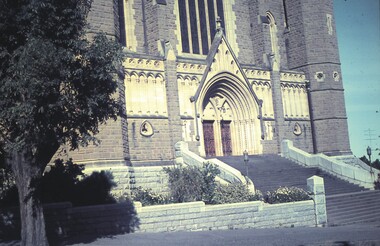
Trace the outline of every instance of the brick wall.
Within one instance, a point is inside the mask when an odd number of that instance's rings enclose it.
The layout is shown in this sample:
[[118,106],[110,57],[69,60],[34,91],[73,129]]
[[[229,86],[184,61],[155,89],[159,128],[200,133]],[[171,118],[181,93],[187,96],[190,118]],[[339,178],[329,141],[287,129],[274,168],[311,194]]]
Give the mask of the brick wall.
[[[155,119],[133,118],[129,118],[128,121],[128,128],[129,142],[131,161],[133,162],[138,160],[153,161],[169,160],[172,159],[172,149],[174,149],[174,145],[171,146],[170,135],[171,128],[170,128],[168,119]],[[154,135],[147,137],[140,135],[140,126],[144,120],[148,120],[153,127],[154,131]]]
[[100,140],[100,145],[95,145],[91,143],[86,147],[81,147],[77,150],[71,151],[68,152],[68,156],[73,159],[75,163],[87,162],[91,162],[95,161],[100,164],[104,162],[123,163],[127,158],[125,154],[124,144],[122,132],[122,121],[119,117],[119,119],[115,121],[112,120],[108,121],[106,125],[101,125],[99,128],[100,133],[95,136]]
[[91,7],[88,18],[89,27],[89,31],[95,33],[100,32],[104,32],[109,35],[118,37],[119,32],[118,15],[118,4],[117,0],[109,0],[105,1],[101,0],[94,0]]
[[[350,149],[344,98],[343,86],[342,82],[338,47],[334,20],[333,15],[333,0],[327,0],[319,1],[317,7],[314,1],[308,0],[286,1],[288,9],[289,25],[289,31],[286,36],[289,41],[289,64],[290,68],[298,69],[305,72],[306,77],[310,82],[310,89],[311,117],[314,127],[313,129],[315,137],[315,151],[325,153],[331,155],[335,155],[351,153]],[[331,25],[329,29],[328,19],[331,15]],[[321,77],[317,78],[319,72]]]
[[250,8],[246,6],[251,5],[251,0],[245,0],[241,1],[235,1],[233,8],[234,13],[235,11],[236,19],[236,25],[237,29],[235,31],[237,39],[239,49],[238,58],[241,63],[246,64],[254,64],[254,59],[253,46],[254,44],[252,38],[251,40],[251,35],[252,29],[248,20],[252,19],[251,18]]
[[[268,10],[274,17],[276,22],[278,43],[281,59],[281,70],[291,69],[303,71],[310,82],[313,117],[313,124],[305,120],[305,128],[302,135],[296,137],[293,133],[294,121],[284,121],[283,116],[280,91],[276,86],[280,81],[276,76],[272,76],[273,92],[273,99],[276,103],[276,122],[277,146],[271,141],[263,143],[263,153],[275,153],[279,151],[280,141],[285,138],[294,141],[295,145],[308,152],[313,152],[312,130],[311,126],[315,126],[314,130],[318,151],[331,154],[350,152],[342,81],[335,27],[333,15],[332,0],[323,0],[317,3],[311,0],[286,0],[287,19],[288,29],[285,25],[285,15],[283,1],[251,0],[236,1],[232,6],[236,19],[236,41],[239,48],[238,56],[239,62],[249,67],[257,66],[264,69],[270,70],[267,55],[272,53],[269,26],[258,20],[260,16],[266,18]],[[114,160],[119,163],[130,159],[134,162],[141,161],[145,162],[172,161],[174,157],[174,144],[181,140],[182,133],[179,112],[179,99],[177,79],[176,57],[171,55],[170,59],[165,58],[165,78],[167,86],[168,118],[155,119],[133,118],[128,120],[128,131],[126,121],[116,122],[110,122],[99,135],[103,143],[98,147],[91,147],[70,153],[74,159],[88,160],[92,159],[107,160]],[[133,4],[135,25],[134,32],[137,42],[137,53],[133,53],[133,57],[157,56],[162,55],[159,41],[169,41],[170,45],[166,49],[173,49],[174,54],[178,54],[176,49],[178,42],[176,20],[177,14],[174,10],[176,0],[167,0],[166,4],[158,4],[154,1],[148,0],[132,0]],[[93,32],[102,30],[118,37],[118,0],[95,0],[89,16],[90,30]],[[142,120],[150,120],[156,133],[151,137],[142,137],[139,132]],[[332,34],[328,30],[326,14],[332,15]],[[322,70],[325,77],[322,82],[316,80],[315,75]],[[333,76],[336,71],[341,76],[338,80]],[[195,61],[201,61],[202,57],[194,56]],[[197,143],[193,143],[193,149],[197,150]]]

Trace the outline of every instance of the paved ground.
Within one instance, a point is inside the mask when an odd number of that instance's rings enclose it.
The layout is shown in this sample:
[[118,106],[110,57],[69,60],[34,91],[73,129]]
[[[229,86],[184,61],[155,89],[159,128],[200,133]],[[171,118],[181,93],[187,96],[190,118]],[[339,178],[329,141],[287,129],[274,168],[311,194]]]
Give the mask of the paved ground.
[[351,245],[380,245],[380,224],[368,224],[366,225],[356,225],[321,228],[293,228],[271,229],[253,229],[237,230],[217,231],[195,232],[150,233],[143,233],[120,235],[110,238],[102,238],[90,243],[82,244],[75,244],[76,246],[83,245],[95,245],[99,246],[118,245],[148,246],[151,245],[179,246],[205,245],[209,246],[224,245],[237,245],[241,246],[248,245],[268,245],[275,246],[286,245],[293,246],[308,245],[312,246],[323,245],[325,246],[330,245],[338,246]]

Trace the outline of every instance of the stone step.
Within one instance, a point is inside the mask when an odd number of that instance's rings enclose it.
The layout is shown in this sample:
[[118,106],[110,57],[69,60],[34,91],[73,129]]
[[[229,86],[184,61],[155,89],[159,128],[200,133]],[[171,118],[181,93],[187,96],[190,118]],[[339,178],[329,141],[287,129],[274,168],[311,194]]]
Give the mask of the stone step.
[[344,219],[338,218],[340,219],[337,219],[333,217],[330,218],[330,215],[328,215],[329,220],[328,223],[331,226],[345,225],[352,224],[359,224],[373,222],[380,222],[380,214],[377,213],[376,215],[375,213],[369,214],[368,213],[363,215],[357,216],[353,216],[345,217]]
[[378,198],[380,195],[380,191],[376,190],[369,190],[371,191],[366,191],[356,192],[345,194],[335,195],[331,196],[327,196],[327,201],[329,201],[337,205],[341,204],[340,203],[344,204],[348,202],[346,201],[352,201],[356,200],[360,201],[364,199],[371,198]]
[[344,209],[333,209],[335,210],[328,209],[328,210],[330,213],[329,217],[330,216],[334,218],[343,218],[350,217],[353,215],[355,216],[361,214],[368,214],[369,211],[372,211],[378,207],[378,204],[370,205],[369,206],[366,200],[365,203],[359,204],[358,204],[355,206],[351,206],[347,207]]
[[358,192],[345,195],[338,195],[326,198],[327,206],[328,220],[330,225],[338,225],[353,224],[371,222],[380,222],[380,211],[379,207],[380,201],[380,191],[366,191],[362,192]]
[[[250,160],[248,165],[249,177],[253,180],[255,187],[265,193],[269,190],[275,189],[281,186],[295,186],[301,188],[306,189],[306,179],[314,175],[322,176],[325,180],[325,186],[326,194],[330,195],[346,193],[363,190],[363,188],[338,179],[316,168],[304,167],[297,164],[289,160],[276,155],[261,155],[257,156],[249,156]],[[219,159],[239,170],[244,174],[246,173],[246,166],[242,162],[242,156],[236,156],[234,157],[220,157]]]
[[338,201],[346,199],[350,197],[355,198],[365,197],[369,195],[378,196],[376,195],[380,194],[380,190],[364,190],[360,192],[353,192],[349,194],[345,194],[330,196],[329,197],[330,200],[338,200]]
[[[330,225],[334,225],[358,223],[362,223],[374,221],[380,221],[380,207],[376,204],[380,204],[380,191],[367,191],[364,188],[337,178],[316,168],[306,168],[281,157],[277,155],[261,155],[259,156],[250,156],[250,161],[248,165],[249,177],[253,180],[256,189],[261,190],[264,194],[269,190],[273,190],[281,186],[295,186],[306,190],[306,179],[314,175],[320,176],[324,178],[326,195],[328,220]],[[246,173],[246,167],[242,161],[242,156],[238,157],[222,157],[221,160],[239,170],[244,174]]]

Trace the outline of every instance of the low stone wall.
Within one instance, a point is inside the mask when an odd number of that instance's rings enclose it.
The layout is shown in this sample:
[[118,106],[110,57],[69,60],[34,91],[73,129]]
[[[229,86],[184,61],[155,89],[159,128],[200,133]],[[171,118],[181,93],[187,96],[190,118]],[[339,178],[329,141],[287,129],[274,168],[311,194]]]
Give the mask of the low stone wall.
[[200,231],[233,229],[286,227],[315,226],[316,222],[314,208],[314,201],[305,201],[271,205],[260,201],[218,205],[207,205],[203,202],[198,202],[142,207],[140,203],[136,202],[135,206],[140,222],[140,229],[135,232],[159,232],[182,231]]
[[[70,203],[62,203],[45,205],[44,210],[47,232],[50,240],[56,239],[60,241],[79,237],[94,238],[98,237],[131,232],[159,232],[182,231],[217,230],[252,228],[323,226],[327,225],[326,203],[323,178],[316,176],[307,179],[307,186],[313,200],[278,204],[268,204],[261,201],[216,205],[207,205],[203,202],[197,202],[162,205],[142,207],[140,202],[103,205],[79,207],[72,207]],[[20,229],[20,218],[18,208],[0,209],[0,238],[9,239],[17,239]]]
[[86,168],[85,173],[89,175],[93,172],[102,170],[111,172],[117,185],[111,192],[117,196],[121,196],[123,194],[129,194],[133,188],[141,187],[145,189],[151,189],[153,192],[161,194],[167,194],[169,191],[168,180],[168,176],[163,169],[166,166],[151,166],[141,167],[121,166],[117,166],[111,167],[104,166],[100,167]]
[[372,172],[359,166],[355,166],[347,164],[337,158],[329,157],[323,154],[310,154],[306,152],[294,147],[292,141],[288,140],[283,140],[281,147],[281,152],[282,156],[296,162],[301,165],[313,167],[317,167],[324,171],[348,182],[362,186],[369,189],[374,189],[374,182],[377,178],[380,171],[373,169]]

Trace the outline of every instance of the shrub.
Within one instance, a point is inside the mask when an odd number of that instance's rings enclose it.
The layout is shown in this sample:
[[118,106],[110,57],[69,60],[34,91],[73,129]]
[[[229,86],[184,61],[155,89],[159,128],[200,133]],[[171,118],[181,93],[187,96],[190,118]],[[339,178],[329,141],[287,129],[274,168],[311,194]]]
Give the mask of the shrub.
[[380,190],[380,174],[378,174],[378,178],[377,181],[374,182],[374,189],[376,190]]
[[141,202],[143,206],[156,205],[162,204],[166,204],[170,202],[169,198],[167,196],[153,192],[152,189],[144,189],[141,187],[135,188],[132,192],[131,196],[132,200]]
[[170,194],[172,201],[176,203],[198,201],[203,201],[208,204],[211,203],[214,195],[214,191],[216,187],[215,177],[220,173],[219,169],[213,165],[209,163],[205,163],[201,168],[192,166],[184,167],[180,166],[175,168],[164,168],[164,171],[168,174],[169,178],[169,184]]
[[[76,165],[71,159],[65,162],[62,160],[56,160],[49,171],[44,174],[38,186],[37,195],[41,196],[41,202],[46,203],[62,202],[66,201],[70,202],[75,206],[93,205],[100,204],[114,203],[116,202],[110,193],[110,190],[116,185],[113,181],[112,173],[106,172],[95,172],[88,176],[83,173],[84,165]],[[3,197],[0,197],[0,202],[1,206],[17,206],[19,203],[17,187],[14,185],[4,192]]]
[[43,203],[61,202],[68,201],[74,201],[77,192],[77,185],[80,181],[86,175],[83,173],[84,165],[78,165],[73,163],[72,158],[65,162],[61,159],[54,160],[54,165],[50,166],[50,171],[44,173],[43,177],[41,180],[40,190],[41,194],[41,199]]
[[228,185],[217,184],[212,201],[213,204],[233,203],[242,202],[255,201],[262,200],[262,195],[261,193],[258,189],[254,195],[250,192],[245,184],[239,183],[235,182],[237,183],[232,183]]
[[371,163],[370,162],[367,158],[366,156],[363,156],[359,158],[359,159],[369,166],[378,170],[380,170],[380,160],[378,159],[377,159]]
[[115,199],[110,192],[112,188],[116,186],[116,184],[113,180],[113,174],[107,171],[102,171],[100,172],[94,172],[89,176],[86,177],[82,180],[76,185],[76,191],[74,191],[75,196],[72,200],[73,205],[78,206],[105,204],[116,203]]
[[273,204],[278,203],[282,203],[300,201],[309,200],[311,199],[307,192],[300,188],[296,187],[281,187],[274,191],[268,192],[267,193],[264,199],[267,203]]

